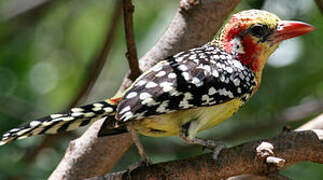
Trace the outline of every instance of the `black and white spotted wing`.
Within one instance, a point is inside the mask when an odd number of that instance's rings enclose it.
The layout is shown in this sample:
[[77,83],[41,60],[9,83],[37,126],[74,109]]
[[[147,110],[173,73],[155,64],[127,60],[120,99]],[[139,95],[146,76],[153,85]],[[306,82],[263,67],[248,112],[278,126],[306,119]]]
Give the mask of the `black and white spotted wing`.
[[122,122],[137,119],[141,119],[145,117],[172,112],[177,110],[181,110],[205,106],[210,106],[220,104],[235,98],[241,98],[247,100],[256,84],[255,77],[252,71],[238,61],[236,57],[221,50],[217,47],[211,44],[207,44],[199,48],[193,49],[189,51],[180,53],[167,59],[159,63],[153,67],[136,80],[133,85],[124,96],[123,100],[118,104],[116,118]]

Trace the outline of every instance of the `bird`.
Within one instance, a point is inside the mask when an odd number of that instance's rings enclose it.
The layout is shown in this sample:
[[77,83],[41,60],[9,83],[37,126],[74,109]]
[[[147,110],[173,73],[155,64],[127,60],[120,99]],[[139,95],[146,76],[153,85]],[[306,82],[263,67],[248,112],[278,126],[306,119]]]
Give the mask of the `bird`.
[[[100,119],[105,119],[98,136],[112,135],[129,132],[134,136],[138,134],[154,137],[173,136],[178,136],[188,143],[196,144],[215,149],[221,145],[215,141],[198,138],[196,133],[214,127],[230,117],[236,112],[253,96],[260,86],[264,67],[268,58],[279,46],[282,41],[308,33],[316,29],[311,25],[303,22],[282,20],[276,15],[266,11],[252,9],[242,11],[232,15],[228,22],[223,28],[219,36],[215,39],[201,46],[175,54],[160,61],[150,69],[144,72],[134,81],[130,87],[121,94],[108,99],[84,106],[73,108],[64,112],[55,113],[40,119],[33,120],[22,126],[10,130],[1,137],[0,146],[15,140],[41,134],[53,134],[73,130],[92,123]],[[141,144],[136,142],[141,157],[147,160]]]

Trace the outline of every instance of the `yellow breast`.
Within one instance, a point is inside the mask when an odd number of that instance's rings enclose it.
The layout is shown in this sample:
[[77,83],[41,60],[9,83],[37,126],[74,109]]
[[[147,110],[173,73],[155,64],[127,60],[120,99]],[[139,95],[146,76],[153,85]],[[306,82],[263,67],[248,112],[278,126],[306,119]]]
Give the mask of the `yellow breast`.
[[214,127],[215,126],[225,120],[231,117],[239,108],[243,103],[240,99],[235,99],[219,105],[207,107],[202,107],[191,109],[186,110],[182,110],[170,113],[134,121],[134,126],[138,133],[148,136],[158,137],[178,135],[181,127],[186,123],[191,121],[195,121],[196,127],[192,130],[196,132],[191,132],[191,136],[195,136],[197,132]]

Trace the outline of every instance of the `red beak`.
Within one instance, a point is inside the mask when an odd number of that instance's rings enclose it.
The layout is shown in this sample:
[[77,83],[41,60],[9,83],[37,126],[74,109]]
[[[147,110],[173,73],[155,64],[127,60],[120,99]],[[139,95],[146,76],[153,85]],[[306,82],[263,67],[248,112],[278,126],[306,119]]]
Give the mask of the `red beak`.
[[311,25],[302,22],[294,21],[280,21],[275,32],[273,34],[271,39],[273,40],[273,43],[277,43],[282,41],[288,39],[295,37],[311,32],[315,30],[315,28]]

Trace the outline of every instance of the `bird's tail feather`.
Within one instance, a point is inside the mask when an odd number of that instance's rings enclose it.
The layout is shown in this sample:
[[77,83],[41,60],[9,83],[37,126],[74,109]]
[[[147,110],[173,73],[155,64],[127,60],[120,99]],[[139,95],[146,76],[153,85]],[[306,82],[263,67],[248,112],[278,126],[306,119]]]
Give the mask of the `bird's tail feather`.
[[67,131],[73,130],[78,128],[92,123],[99,119],[109,116],[114,116],[118,101],[114,99],[109,99],[109,100],[97,102],[92,104],[83,106],[78,108],[73,108],[65,112],[53,114],[50,115],[37,120],[30,121],[30,122],[20,127],[9,130],[7,133],[3,134],[0,144],[1,145],[5,144],[12,141],[25,138],[36,135],[43,134],[54,134]]

